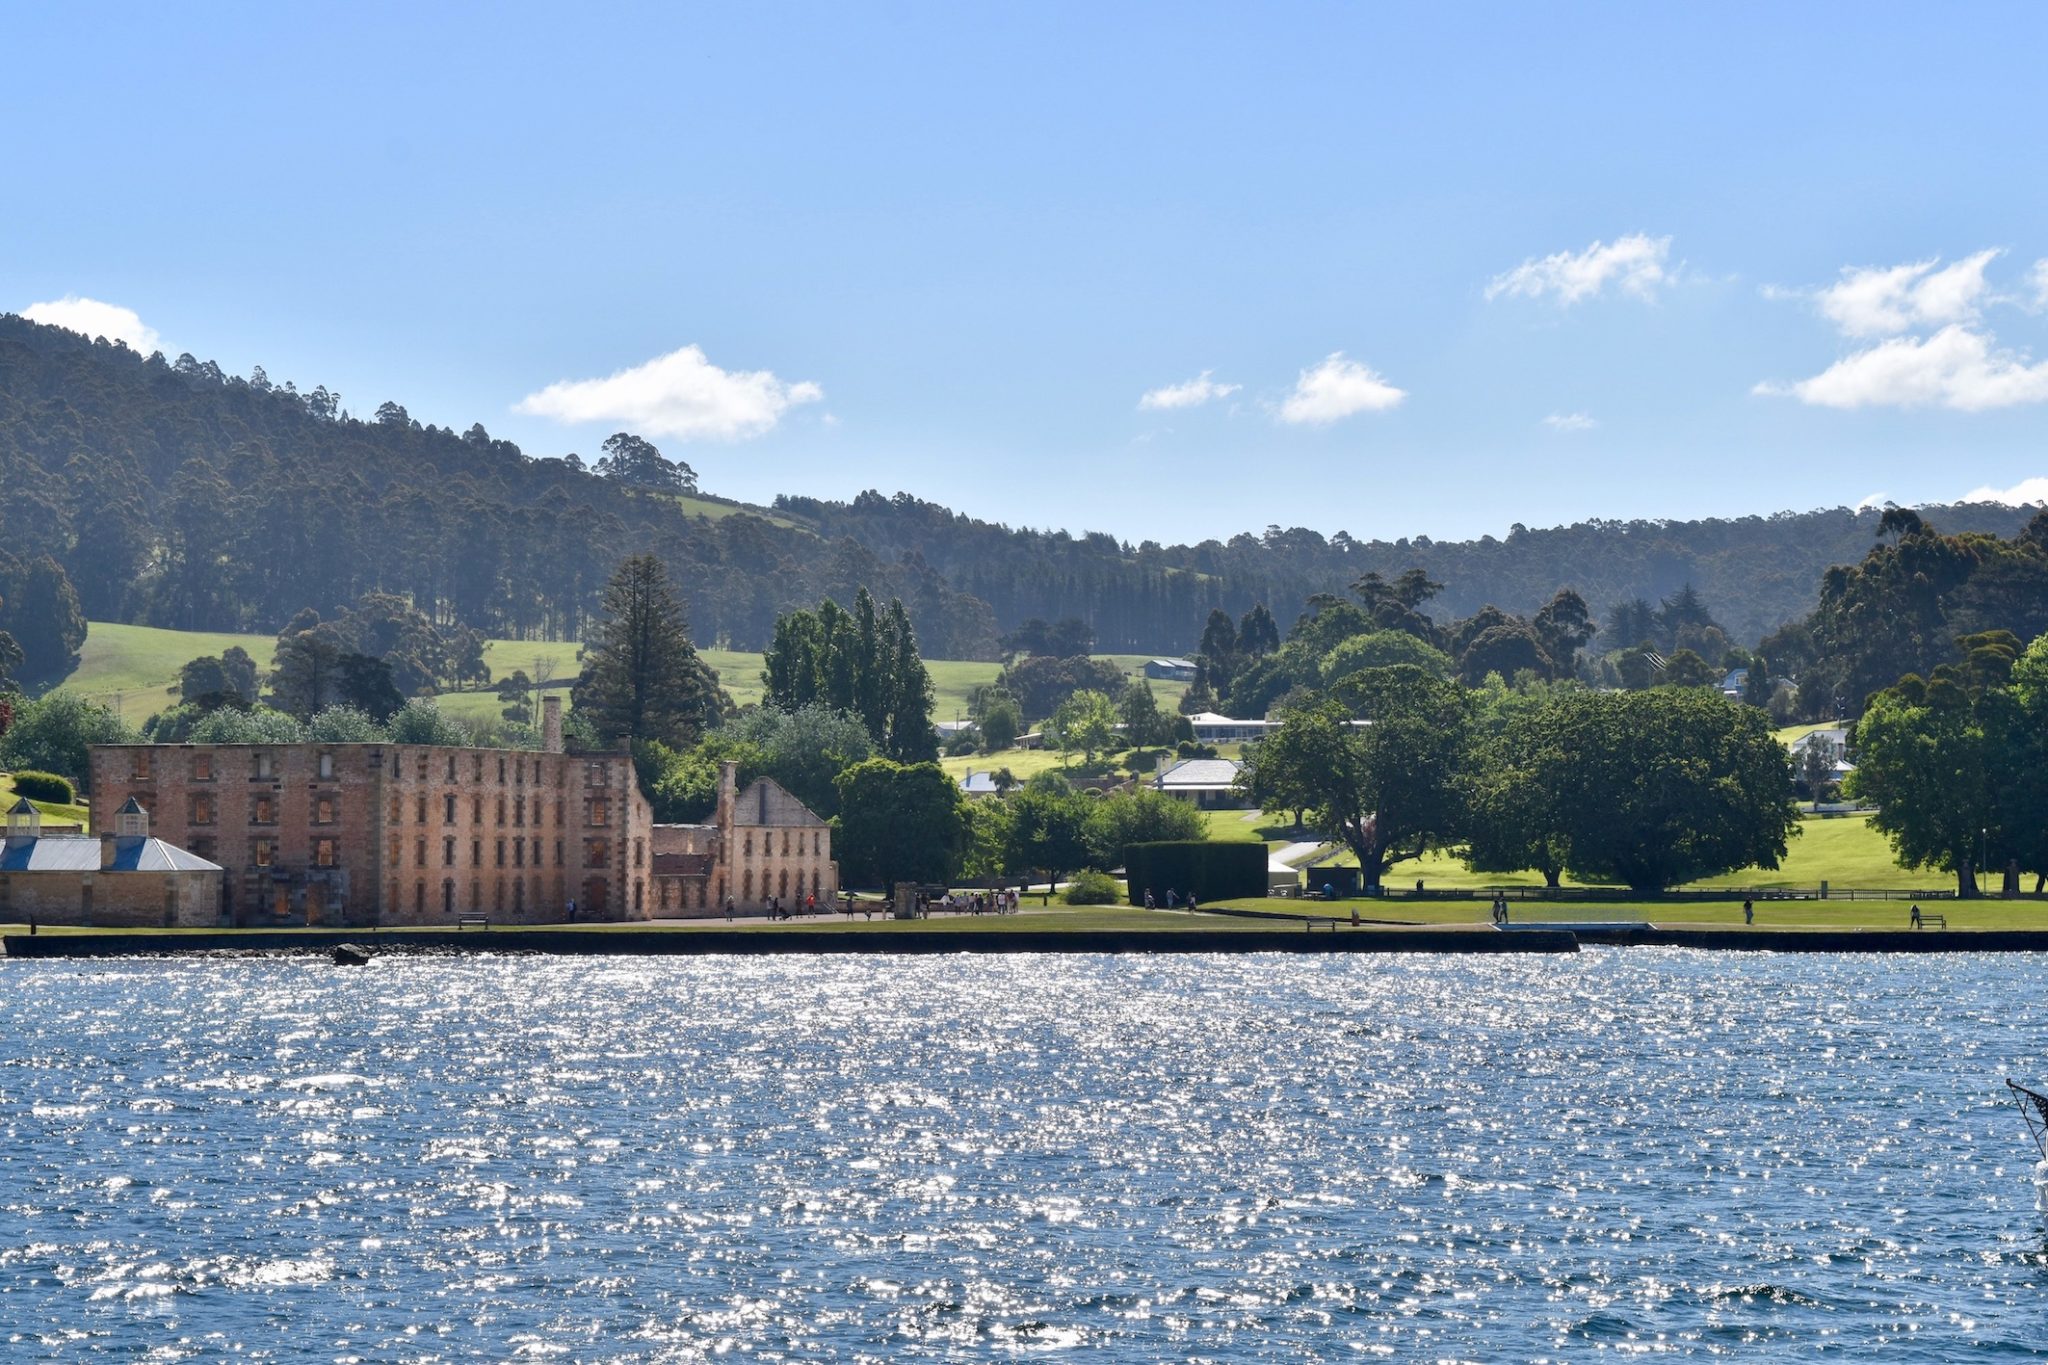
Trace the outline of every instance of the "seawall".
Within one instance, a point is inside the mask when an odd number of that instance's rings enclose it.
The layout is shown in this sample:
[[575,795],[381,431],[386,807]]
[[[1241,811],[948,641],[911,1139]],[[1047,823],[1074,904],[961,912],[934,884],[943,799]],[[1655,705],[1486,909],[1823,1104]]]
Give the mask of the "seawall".
[[575,955],[732,955],[855,954],[884,955],[1057,953],[1178,954],[1268,952],[1309,953],[1567,953],[1577,951],[1578,940],[1568,932],[1530,930],[1505,934],[1469,929],[1422,928],[1329,932],[1188,929],[1035,931],[1027,930],[693,930],[345,931],[303,930],[228,933],[11,935],[0,939],[7,956],[23,958],[80,958],[227,953],[327,952],[344,943],[377,951],[570,954]]

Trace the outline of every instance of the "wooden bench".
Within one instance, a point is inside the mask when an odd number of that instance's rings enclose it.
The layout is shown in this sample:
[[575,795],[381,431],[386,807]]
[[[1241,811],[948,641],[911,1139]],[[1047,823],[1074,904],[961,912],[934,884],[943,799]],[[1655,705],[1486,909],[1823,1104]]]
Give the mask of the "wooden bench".
[[458,917],[458,929],[482,928],[487,930],[489,926],[489,920],[487,916],[480,914],[463,914]]
[[1913,921],[1914,927],[1922,929],[1937,928],[1947,930],[1945,914],[1917,911],[1917,918]]

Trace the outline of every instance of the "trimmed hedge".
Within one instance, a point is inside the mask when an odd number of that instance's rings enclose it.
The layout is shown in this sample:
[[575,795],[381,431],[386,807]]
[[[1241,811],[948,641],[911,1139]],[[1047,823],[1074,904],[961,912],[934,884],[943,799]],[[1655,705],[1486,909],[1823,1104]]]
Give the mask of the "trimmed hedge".
[[1135,844],[1126,849],[1126,873],[1131,904],[1142,906],[1146,889],[1152,889],[1157,904],[1164,906],[1167,889],[1175,891],[1183,903],[1190,893],[1202,901],[1264,896],[1267,888],[1267,849],[1263,843],[1236,841],[1165,841]]
[[34,801],[62,805],[76,805],[76,795],[72,783],[63,776],[43,771],[23,770],[13,774],[13,784],[16,794]]

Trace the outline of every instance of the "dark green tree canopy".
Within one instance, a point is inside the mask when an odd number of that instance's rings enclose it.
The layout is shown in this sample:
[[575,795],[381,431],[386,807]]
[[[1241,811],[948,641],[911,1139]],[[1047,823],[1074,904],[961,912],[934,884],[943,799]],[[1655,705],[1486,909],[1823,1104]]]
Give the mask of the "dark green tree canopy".
[[900,882],[948,883],[957,875],[966,849],[968,821],[959,787],[934,763],[902,764],[876,757],[849,767],[836,778],[840,808],[833,845],[848,883],[887,890]]
[[867,729],[877,751],[899,762],[919,763],[937,758],[937,741],[933,723],[934,694],[906,608],[893,598],[886,611],[879,611],[864,587],[856,592],[854,610],[849,613],[828,597],[815,612],[799,610],[779,616],[761,674],[768,704],[789,713],[816,704],[856,715]]
[[587,726],[603,740],[656,740],[674,747],[686,747],[722,713],[717,675],[699,658],[690,640],[682,608],[660,561],[651,555],[637,555],[622,562],[605,591],[603,616],[585,653],[582,675],[572,691],[573,705]]

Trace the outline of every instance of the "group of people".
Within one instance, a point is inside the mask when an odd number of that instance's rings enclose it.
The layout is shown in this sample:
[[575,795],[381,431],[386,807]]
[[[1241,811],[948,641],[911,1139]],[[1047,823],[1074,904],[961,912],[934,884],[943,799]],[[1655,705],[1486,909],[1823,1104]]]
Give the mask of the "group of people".
[[921,893],[918,901],[920,913],[928,915],[934,908],[949,912],[963,912],[978,915],[985,913],[1004,914],[1015,913],[1019,904],[1019,892],[1012,887],[992,891],[957,894],[949,890],[935,903]]
[[[1165,907],[1171,909],[1182,907],[1177,892],[1174,888],[1168,888],[1165,893]],[[1158,905],[1153,892],[1148,888],[1145,893],[1143,903],[1146,909],[1157,909]],[[1186,897],[1185,908],[1189,911],[1196,911],[1199,907],[1196,895],[1192,892]]]
[[[765,909],[768,918],[778,920],[794,919],[798,914],[813,915],[817,913],[817,905],[815,893],[807,896],[800,902],[787,902],[783,896],[772,895],[767,898]],[[733,897],[728,894],[724,903],[725,916],[729,920],[735,919],[736,903]]]
[[1504,925],[1509,922],[1509,906],[1508,899],[1504,892],[1497,891],[1492,899],[1491,916],[1492,922],[1497,926]]

